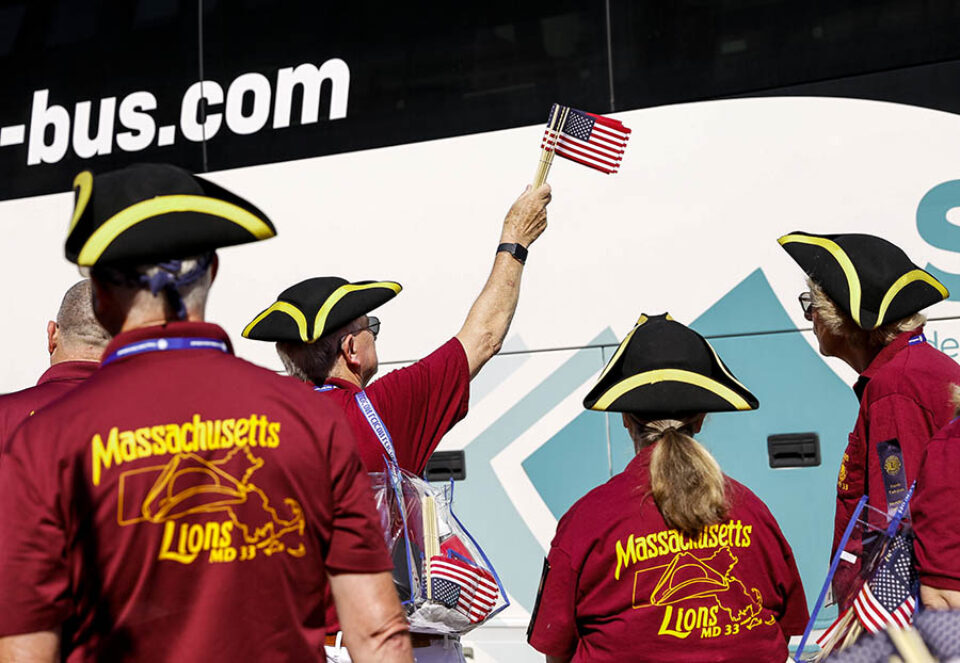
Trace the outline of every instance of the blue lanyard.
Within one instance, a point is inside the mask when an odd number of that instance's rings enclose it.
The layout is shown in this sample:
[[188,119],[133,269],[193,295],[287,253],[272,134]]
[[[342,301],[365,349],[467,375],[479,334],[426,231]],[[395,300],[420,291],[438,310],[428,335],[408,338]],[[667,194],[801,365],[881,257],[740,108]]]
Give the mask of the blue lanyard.
[[914,336],[909,339],[908,344],[910,345],[914,345],[927,342],[927,340],[924,334],[920,332],[920,334]]
[[[414,586],[413,574],[417,563],[412,557],[412,547],[410,542],[401,471],[397,459],[394,446],[390,434],[366,393],[362,390],[355,394],[355,399],[362,413],[387,454],[383,459],[397,503],[403,525],[402,530],[406,546],[410,587]],[[333,385],[314,386],[316,392],[327,392],[337,388]]]
[[381,443],[393,463],[398,466],[398,462],[391,436],[369,398],[364,391],[360,391],[355,396],[356,401],[374,433]]
[[230,352],[227,343],[217,339],[201,337],[170,337],[168,338],[152,339],[127,345],[118,349],[103,359],[102,365],[108,364],[117,359],[152,352],[174,350],[192,350],[213,349],[226,353]]
[[[369,398],[362,389],[355,395],[355,399],[359,408],[367,420],[369,425],[378,439],[394,465],[399,466],[392,439],[386,427]],[[324,385],[322,386],[315,386],[314,390],[320,393],[330,391],[336,388],[334,385]]]

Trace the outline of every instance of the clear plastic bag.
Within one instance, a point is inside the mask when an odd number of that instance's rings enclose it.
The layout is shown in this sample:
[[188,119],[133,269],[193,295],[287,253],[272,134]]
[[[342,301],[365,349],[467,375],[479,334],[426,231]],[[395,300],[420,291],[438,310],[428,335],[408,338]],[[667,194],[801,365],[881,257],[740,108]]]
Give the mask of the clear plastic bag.
[[412,474],[394,467],[388,472],[371,474],[376,502],[387,546],[393,557],[395,585],[407,612],[411,628],[419,632],[463,634],[482,624],[509,605],[503,586],[483,551],[457,518],[452,508],[453,482],[441,489]]

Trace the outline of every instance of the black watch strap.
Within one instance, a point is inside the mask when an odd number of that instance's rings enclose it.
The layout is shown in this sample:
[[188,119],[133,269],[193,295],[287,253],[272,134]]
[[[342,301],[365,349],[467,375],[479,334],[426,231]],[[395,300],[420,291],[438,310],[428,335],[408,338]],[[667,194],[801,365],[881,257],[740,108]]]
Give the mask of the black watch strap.
[[528,249],[522,245],[517,243],[500,243],[497,248],[497,252],[506,252],[510,254],[518,261],[524,265],[528,255]]

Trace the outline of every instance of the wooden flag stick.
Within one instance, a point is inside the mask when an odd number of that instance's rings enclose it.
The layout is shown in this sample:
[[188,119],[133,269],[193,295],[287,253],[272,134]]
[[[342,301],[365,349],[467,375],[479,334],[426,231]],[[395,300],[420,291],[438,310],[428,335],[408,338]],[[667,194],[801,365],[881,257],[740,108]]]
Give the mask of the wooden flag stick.
[[912,644],[906,636],[904,631],[895,626],[891,625],[886,631],[896,650],[905,663],[919,663],[920,659],[917,658]]
[[557,146],[569,112],[569,107],[564,107],[558,121],[554,126],[552,122],[551,130],[553,134],[550,139],[552,142],[549,149],[542,150],[541,159],[538,171],[538,176],[535,180],[534,187],[542,185],[547,179],[556,151]]
[[863,628],[859,621],[854,621],[846,635],[840,647],[840,651],[842,651],[853,645],[859,638],[863,631]]
[[[533,182],[533,187],[539,186],[545,179],[544,173],[545,165],[549,159],[549,150],[543,146]],[[551,131],[555,128],[561,108],[559,104],[556,104],[553,109],[548,126]]]
[[436,505],[434,497],[427,495],[422,498],[421,508],[423,527],[425,567],[426,571],[426,597],[432,600],[432,592],[431,571],[430,567],[432,558],[440,553],[437,518],[436,513]]
[[910,628],[902,630],[895,625],[890,625],[887,629],[888,634],[905,663],[935,663],[935,659],[932,656],[915,629]]
[[850,628],[850,622],[856,619],[854,610],[848,610],[842,617],[840,622],[835,628],[833,637],[827,642],[823,643],[821,651],[817,656],[815,660],[820,661],[826,659],[835,648],[842,644],[842,639],[846,633],[846,629]]
[[550,139],[553,143],[547,147],[542,148],[537,170],[533,183],[534,188],[541,186],[547,179],[553,160],[556,148],[569,111],[569,107],[563,107],[562,113],[558,104],[551,118],[549,127],[552,134]]

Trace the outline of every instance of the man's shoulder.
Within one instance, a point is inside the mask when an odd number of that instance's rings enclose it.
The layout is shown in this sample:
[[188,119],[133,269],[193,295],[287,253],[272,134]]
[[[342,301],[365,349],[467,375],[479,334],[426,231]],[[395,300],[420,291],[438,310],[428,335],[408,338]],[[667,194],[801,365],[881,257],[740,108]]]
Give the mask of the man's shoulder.
[[455,335],[420,361],[455,361],[461,358],[466,359],[466,353],[460,340]]
[[36,401],[38,397],[49,390],[50,383],[32,386],[20,390],[4,394],[0,394],[0,413],[4,412],[10,409],[14,409],[27,406]]
[[61,398],[80,385],[76,382],[48,382],[6,394],[0,395],[0,429],[7,428],[9,433],[16,424]]
[[456,373],[460,371],[468,382],[469,378],[466,354],[459,339],[453,337],[425,357],[406,366],[393,370],[369,384],[366,389],[374,394],[381,392],[389,392],[395,389],[404,389],[409,388],[409,381],[417,379],[417,376],[449,372]]
[[97,411],[109,411],[112,397],[120,393],[137,392],[147,398],[156,393],[155,385],[158,380],[180,380],[187,384],[193,382],[195,375],[216,376],[217,390],[223,394],[235,394],[238,400],[246,401],[264,399],[283,404],[292,409],[310,411],[327,409],[322,405],[318,405],[312,387],[300,381],[230,354],[220,354],[191,364],[188,371],[173,375],[161,364],[133,362],[127,365],[119,363],[105,367],[37,413],[45,420],[61,420],[87,412],[94,406]]

